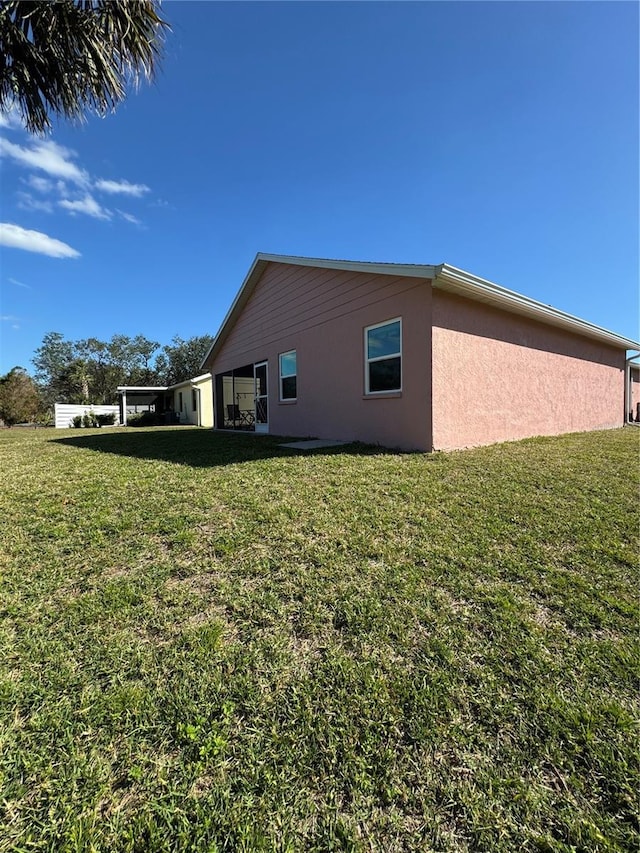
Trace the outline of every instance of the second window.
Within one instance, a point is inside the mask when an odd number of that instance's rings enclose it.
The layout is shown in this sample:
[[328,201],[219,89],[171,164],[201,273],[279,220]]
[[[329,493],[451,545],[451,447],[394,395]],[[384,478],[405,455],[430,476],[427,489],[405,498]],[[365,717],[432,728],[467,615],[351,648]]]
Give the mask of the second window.
[[385,392],[400,391],[402,387],[402,339],[401,318],[365,328],[365,390],[367,394]]
[[284,401],[297,399],[297,362],[296,351],[292,350],[285,353],[280,354],[279,359],[280,383],[280,400]]

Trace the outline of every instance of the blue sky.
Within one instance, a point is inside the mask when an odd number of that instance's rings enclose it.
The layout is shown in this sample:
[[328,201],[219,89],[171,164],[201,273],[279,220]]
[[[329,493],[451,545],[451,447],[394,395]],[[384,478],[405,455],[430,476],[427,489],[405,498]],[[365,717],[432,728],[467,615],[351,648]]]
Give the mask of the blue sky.
[[158,79],[130,96],[114,114],[76,126],[60,122],[46,139],[34,139],[5,117],[0,128],[2,181],[0,374],[17,364],[32,369],[31,357],[47,332],[58,331],[69,339],[143,334],[163,344],[175,336],[215,334],[257,251],[360,260],[414,263],[449,263],[632,338],[638,338],[638,101],[638,4],[609,2],[242,3],[166,2],[162,10],[172,26]]

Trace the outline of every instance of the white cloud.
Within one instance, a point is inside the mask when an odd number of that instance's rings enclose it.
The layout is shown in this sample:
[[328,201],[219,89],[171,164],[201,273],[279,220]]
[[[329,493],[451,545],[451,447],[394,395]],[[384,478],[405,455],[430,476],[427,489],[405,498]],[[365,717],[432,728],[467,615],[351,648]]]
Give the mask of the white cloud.
[[56,185],[52,180],[35,175],[31,175],[23,182],[29,185],[32,189],[45,194],[53,191]]
[[0,315],[0,322],[6,322],[11,324],[11,328],[15,330],[19,330],[21,328],[19,322],[20,324],[20,318],[13,315]]
[[0,322],[6,322],[11,323],[11,328],[15,330],[20,330],[19,320],[21,319],[13,315],[0,315]]
[[112,215],[108,209],[102,207],[90,194],[86,194],[83,199],[75,200],[71,200],[65,199],[58,202],[59,206],[67,210],[73,214],[80,213],[99,219],[106,220],[110,219]]
[[25,166],[43,171],[50,175],[84,185],[88,182],[88,176],[86,172],[78,167],[76,163],[72,162],[72,158],[76,156],[75,152],[63,147],[52,141],[45,141],[33,142],[29,148],[12,143],[0,136],[0,156],[6,156]]
[[[24,145],[15,144],[0,135],[0,156],[12,161],[19,167],[38,170],[44,174],[29,174],[20,180],[30,191],[18,191],[16,195],[18,207],[24,210],[51,214],[58,207],[73,215],[82,214],[103,221],[113,220],[114,211],[102,205],[93,194],[96,190],[112,195],[121,195],[131,199],[141,198],[152,191],[147,185],[120,180],[95,179],[77,163],[77,153],[54,142],[31,139]],[[120,218],[140,227],[143,223],[133,214],[118,211]],[[10,118],[5,120],[5,127],[11,122]]]
[[31,194],[23,192],[17,192],[18,202],[18,207],[24,210],[33,210],[48,213],[53,213],[53,206],[51,202],[34,198]]
[[30,289],[32,288],[28,285],[20,281],[10,277],[9,276],[8,281],[11,283],[19,287],[26,289]]
[[135,225],[142,225],[142,221],[133,215],[124,211],[117,209],[117,211],[122,218],[128,222]]
[[95,184],[95,189],[111,194],[122,194],[130,196],[139,197],[150,192],[150,187],[140,184],[133,184],[125,180],[117,181],[106,180],[100,179]]
[[80,257],[80,253],[67,244],[38,231],[28,230],[12,223],[0,223],[0,245],[46,255],[55,258],[75,258]]
[[20,126],[20,120],[18,115],[15,110],[11,110],[5,113],[0,112],[0,128],[15,128]]

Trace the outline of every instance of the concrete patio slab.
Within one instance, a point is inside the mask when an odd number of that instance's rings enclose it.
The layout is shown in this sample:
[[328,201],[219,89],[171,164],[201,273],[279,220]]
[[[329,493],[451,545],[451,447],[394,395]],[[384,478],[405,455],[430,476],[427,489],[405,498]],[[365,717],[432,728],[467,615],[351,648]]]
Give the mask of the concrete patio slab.
[[349,442],[337,440],[326,440],[315,439],[311,440],[304,440],[288,443],[278,445],[283,448],[300,450],[304,451],[325,448],[340,446],[348,444]]

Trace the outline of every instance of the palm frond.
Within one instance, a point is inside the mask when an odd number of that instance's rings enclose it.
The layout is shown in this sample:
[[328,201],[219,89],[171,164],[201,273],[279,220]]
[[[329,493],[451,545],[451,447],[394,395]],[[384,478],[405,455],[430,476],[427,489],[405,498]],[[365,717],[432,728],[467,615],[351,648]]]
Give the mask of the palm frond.
[[170,25],[159,16],[159,3],[154,0],[61,0],[54,2],[0,1],[0,111],[5,112],[17,107],[28,130],[41,133],[50,128],[52,114],[82,121],[87,111],[103,114],[115,108],[125,97],[129,87],[154,76],[161,53],[163,34]]

